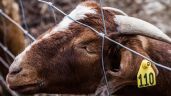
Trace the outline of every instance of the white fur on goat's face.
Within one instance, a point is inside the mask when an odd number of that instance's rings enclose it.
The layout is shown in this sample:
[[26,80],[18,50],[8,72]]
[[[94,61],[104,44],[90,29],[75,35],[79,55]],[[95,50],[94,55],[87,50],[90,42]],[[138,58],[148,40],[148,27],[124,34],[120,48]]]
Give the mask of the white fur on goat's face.
[[[77,20],[84,19],[86,16],[86,14],[96,14],[96,10],[91,7],[83,5],[80,5],[76,7],[68,16],[75,20]],[[74,22],[74,21],[70,19],[66,16],[65,16],[63,20],[52,30],[52,32],[56,32],[63,31],[67,29],[68,29],[69,25]]]
[[96,14],[97,13],[95,9],[90,6],[88,6],[81,4],[82,5],[78,5],[69,15],[64,17],[62,21],[52,29],[50,33],[43,36],[43,38],[47,38],[52,34],[56,32],[59,32],[67,30],[69,27],[74,21],[69,18],[68,17],[68,16],[75,20],[79,20],[83,19],[87,17],[86,14]]

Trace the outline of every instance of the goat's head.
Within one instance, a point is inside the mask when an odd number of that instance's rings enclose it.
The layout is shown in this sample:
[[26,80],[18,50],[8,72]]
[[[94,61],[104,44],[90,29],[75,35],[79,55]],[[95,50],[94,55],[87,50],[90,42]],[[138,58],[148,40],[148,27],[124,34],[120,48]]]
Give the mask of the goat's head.
[[[70,93],[81,94],[86,93],[86,94],[94,92],[98,87],[103,76],[101,68],[101,38],[95,33],[90,29],[75,22],[65,17],[58,25],[41,36],[34,42],[29,46],[20,54],[16,58],[13,63],[10,67],[8,76],[7,77],[7,81],[10,88],[19,92],[24,93],[50,92],[53,93]],[[163,40],[170,42],[162,37],[167,37],[162,33],[154,34],[152,30],[151,32],[148,26],[146,30],[140,27],[136,23],[146,24],[158,32],[158,30],[153,26],[145,22],[132,17],[124,16],[117,16],[113,10],[106,8],[104,11],[106,27],[108,33],[110,38],[114,39],[121,43],[129,45],[127,41],[131,36],[114,35],[119,31],[124,34],[131,34],[135,35],[139,34],[158,39],[159,38]],[[122,71],[116,70],[117,69],[124,70],[129,69],[123,66],[131,66],[123,64],[129,62],[125,60],[133,59],[133,57],[126,57],[129,53],[109,41],[105,41],[104,54],[104,59],[106,68],[112,76],[116,73],[118,74],[113,77],[119,77],[121,80]],[[77,6],[69,15],[71,17],[76,20],[93,27],[99,31],[99,32],[103,32],[103,25],[99,6],[96,2],[90,1],[86,1]],[[138,48],[141,47],[141,44],[137,44],[136,40],[131,43],[135,43]],[[124,77],[129,79],[134,77],[131,76]],[[129,21],[132,20],[133,24]],[[137,71],[137,67],[135,70]]]

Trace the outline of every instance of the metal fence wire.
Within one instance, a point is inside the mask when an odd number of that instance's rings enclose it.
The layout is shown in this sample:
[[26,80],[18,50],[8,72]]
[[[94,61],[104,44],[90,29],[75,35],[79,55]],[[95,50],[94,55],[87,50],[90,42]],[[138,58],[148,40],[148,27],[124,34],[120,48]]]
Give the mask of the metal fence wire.
[[99,32],[97,30],[90,26],[76,20],[75,20],[60,9],[53,5],[53,3],[41,0],[38,0],[41,2],[53,7],[55,9],[70,19],[79,24],[88,28],[89,28],[101,37],[103,37],[108,40],[124,48],[137,55],[143,57],[143,58],[148,60],[153,63],[157,66],[161,67],[170,71],[171,71],[171,68],[163,65],[154,61],[147,57],[135,51],[130,48],[129,48],[118,42],[108,37],[106,36],[108,35],[103,34],[105,33]]
[[[105,22],[105,18],[104,16],[102,7],[103,1],[101,0],[99,0],[101,9],[102,20],[104,29],[104,32],[98,32],[97,30],[90,26],[76,20],[75,20],[60,9],[58,7],[54,6],[52,2],[48,2],[43,0],[38,0],[38,1],[43,3],[46,4],[51,7],[54,15],[54,19],[56,23],[56,21],[54,11],[53,9],[57,10],[59,12],[70,19],[79,24],[90,29],[97,34],[102,38],[102,62],[101,60],[102,65],[102,69],[104,74],[105,83],[107,87],[107,92],[108,96],[110,96],[110,93],[108,87],[108,81],[106,75],[105,66],[103,58],[103,53],[104,41],[105,39],[110,41],[126,49],[135,54],[144,58],[145,59],[146,59],[151,62],[157,66],[165,69],[171,71],[171,68],[163,65],[154,61],[147,57],[129,48],[114,40],[108,37],[107,36],[106,26],[104,20]],[[27,30],[26,30],[23,28],[17,23],[13,20],[0,9],[0,15],[7,19],[12,23],[16,25],[16,27],[18,27],[25,35],[25,36],[29,38],[33,41],[37,40],[27,31],[28,29],[26,21],[24,21],[25,25],[25,26]],[[0,48],[12,58],[14,59],[15,57],[15,55],[10,52],[7,47],[5,47],[0,41]],[[6,68],[10,68],[9,67],[8,63],[5,62],[2,57],[0,57],[0,61]],[[22,9],[21,8],[22,12],[22,15],[25,20],[26,16],[25,18],[25,12],[24,12],[22,0],[19,1],[21,2],[19,2]],[[18,94],[14,92],[9,89],[8,90],[11,94],[11,95],[15,96],[19,96]],[[7,87],[5,82],[2,76],[0,74],[0,81],[3,82],[4,86],[6,86]]]

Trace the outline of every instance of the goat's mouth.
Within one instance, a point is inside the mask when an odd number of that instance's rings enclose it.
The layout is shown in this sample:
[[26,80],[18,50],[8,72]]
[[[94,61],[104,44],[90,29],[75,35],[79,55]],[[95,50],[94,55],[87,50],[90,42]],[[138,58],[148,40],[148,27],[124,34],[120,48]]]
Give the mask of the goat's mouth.
[[39,90],[40,90],[40,88],[42,85],[42,83],[36,83],[32,84],[22,85],[13,86],[9,86],[10,90],[11,88],[12,90],[22,94],[32,94]]

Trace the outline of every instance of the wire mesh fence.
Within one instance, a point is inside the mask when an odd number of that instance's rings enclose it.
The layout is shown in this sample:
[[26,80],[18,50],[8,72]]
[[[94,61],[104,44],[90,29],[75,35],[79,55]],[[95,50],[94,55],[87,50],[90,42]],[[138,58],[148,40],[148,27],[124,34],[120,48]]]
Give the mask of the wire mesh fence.
[[[103,24],[104,29],[104,33],[100,32],[97,31],[97,30],[90,26],[82,23],[73,19],[74,18],[70,17],[63,11],[59,8],[53,5],[52,1],[50,2],[45,1],[41,0],[39,0],[39,1],[44,3],[48,5],[48,6],[52,12],[55,23],[57,23],[55,11],[57,10],[60,14],[61,13],[70,19],[78,23],[79,24],[89,28],[95,32],[101,37],[108,40],[130,51],[135,54],[140,56],[150,61],[156,65],[165,69],[171,71],[171,68],[167,67],[168,66],[164,66],[161,64],[157,63],[153,61],[149,58],[125,46],[121,44],[116,41],[112,40],[111,38],[107,37],[106,32],[107,34],[106,29],[106,27],[104,22],[105,18],[102,10],[101,8],[101,12],[103,20],[104,21],[102,21],[104,25]],[[22,17],[24,20],[24,25],[26,29],[27,29],[26,31],[25,29],[13,20],[0,9],[0,12],[1,16],[2,16],[6,18],[11,22],[17,26],[26,36],[27,37],[31,39],[33,41],[35,41],[36,40],[34,36],[33,36],[27,31],[28,30],[29,30],[26,19],[25,11],[24,10],[24,6],[22,0],[19,0],[19,2],[21,7],[22,13]],[[13,60],[15,57],[15,55],[11,52],[10,52],[8,48],[1,43],[0,42],[0,46],[6,54],[8,54]],[[11,94],[11,95],[15,96],[19,96],[19,95],[9,89],[8,88],[5,83],[5,82],[2,76],[0,76],[0,79],[3,85],[7,87],[6,88]],[[9,64],[4,60],[3,60],[1,56],[0,58],[0,62],[7,68],[9,68]],[[101,7],[102,9],[102,1],[100,0]],[[104,63],[101,64],[103,64],[102,67],[104,67]],[[106,83],[107,85],[107,81],[106,79]],[[104,72],[106,71],[104,70],[103,70]],[[110,92],[107,93],[110,94]],[[103,42],[102,44],[104,45]],[[105,72],[104,75],[106,74]],[[102,57],[103,58],[103,54]],[[102,60],[103,63],[103,59]]]

